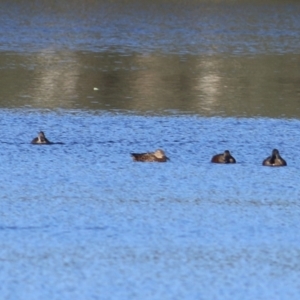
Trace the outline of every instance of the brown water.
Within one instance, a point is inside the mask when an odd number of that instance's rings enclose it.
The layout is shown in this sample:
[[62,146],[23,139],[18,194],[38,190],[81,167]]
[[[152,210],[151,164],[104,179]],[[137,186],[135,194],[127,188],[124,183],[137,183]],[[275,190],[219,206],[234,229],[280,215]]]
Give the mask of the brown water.
[[300,80],[300,55],[291,54],[277,55],[235,56],[171,55],[165,56],[153,54],[144,55],[138,54],[131,54],[127,56],[105,53],[99,54],[95,53],[67,52],[26,54],[21,53],[15,54],[0,53],[1,66],[0,73],[3,83],[0,99],[0,106],[7,108],[29,107],[33,108],[101,110],[123,110],[138,113],[190,113],[205,116],[217,115],[224,116],[242,116],[249,117],[258,116],[269,117],[298,118],[300,114],[300,108],[299,104],[300,92],[299,84]]

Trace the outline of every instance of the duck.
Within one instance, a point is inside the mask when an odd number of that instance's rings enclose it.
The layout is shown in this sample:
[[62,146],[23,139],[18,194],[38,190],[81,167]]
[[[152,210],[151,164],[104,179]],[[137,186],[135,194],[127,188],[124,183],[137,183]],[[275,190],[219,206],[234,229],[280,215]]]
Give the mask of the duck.
[[131,155],[133,159],[133,161],[144,162],[165,162],[170,159],[165,155],[165,152],[161,149],[157,149],[157,150],[153,152],[141,153],[131,153]]
[[31,144],[51,144],[51,143],[45,136],[44,132],[42,131],[41,131],[38,133],[38,137],[34,138],[31,142]]
[[218,154],[213,156],[211,160],[212,163],[221,163],[225,164],[230,163],[236,163],[236,161],[234,157],[231,154],[229,150],[225,150],[224,153]]
[[287,166],[287,164],[285,160],[281,157],[278,150],[273,148],[272,155],[263,160],[262,165],[265,166]]

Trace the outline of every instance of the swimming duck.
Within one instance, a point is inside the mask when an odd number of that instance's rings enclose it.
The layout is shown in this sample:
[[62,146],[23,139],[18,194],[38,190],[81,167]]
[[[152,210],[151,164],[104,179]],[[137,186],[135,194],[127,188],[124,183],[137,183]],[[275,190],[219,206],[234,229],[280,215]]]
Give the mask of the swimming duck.
[[236,163],[236,161],[234,157],[232,157],[229,151],[230,150],[225,150],[224,153],[218,154],[213,156],[211,160],[211,162],[216,163],[225,163],[223,164],[230,163]]
[[262,165],[265,166],[286,166],[287,164],[285,160],[281,157],[278,150],[273,148],[272,155],[268,157],[264,160],[263,161]]
[[165,162],[170,159],[166,156],[164,151],[160,149],[158,149],[154,152],[142,153],[131,153],[131,157],[132,156],[134,161],[145,162]]
[[38,137],[34,138],[31,142],[33,144],[51,144],[51,143],[45,136],[44,132],[42,131],[38,133]]

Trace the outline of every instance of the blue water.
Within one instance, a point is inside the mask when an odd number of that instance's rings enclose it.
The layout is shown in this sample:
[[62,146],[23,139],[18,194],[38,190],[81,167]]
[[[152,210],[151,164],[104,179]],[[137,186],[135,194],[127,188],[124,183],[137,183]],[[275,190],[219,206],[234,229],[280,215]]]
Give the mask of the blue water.
[[[297,2],[251,1],[130,1],[20,1],[0,2],[0,55],[2,91],[0,113],[1,130],[0,173],[0,299],[16,300],[107,299],[185,299],[298,300],[300,292],[300,247],[299,130],[300,122],[297,118],[298,73],[295,64],[300,47],[300,6]],[[171,161],[162,164],[133,162],[129,153],[151,151],[163,148]],[[281,168],[262,167],[261,163],[271,152],[276,147],[289,166]],[[229,149],[238,162],[234,165],[217,165],[210,163],[211,156]],[[42,129],[53,145],[31,145],[31,141]],[[196,101],[187,101],[188,90],[194,90]],[[146,70],[133,76],[131,70]],[[133,82],[134,89],[126,89]]]
[[136,52],[143,54],[157,52],[168,54],[172,53],[181,54],[220,54],[249,55],[271,53],[299,53],[300,7],[298,1],[286,1],[282,3],[274,3],[274,1],[248,1],[198,1],[123,1],[88,1],[71,3],[64,0],[57,2],[41,1],[37,2],[19,1],[0,4],[1,25],[0,30],[0,51],[32,52],[65,50],[80,51],[104,52],[108,51],[126,54]]
[[[118,112],[50,111],[2,110],[0,114],[2,128],[0,197],[1,201],[0,238],[1,282],[0,291],[1,299],[298,299],[300,289],[299,272],[300,239],[299,234],[300,192],[298,185],[300,159],[296,152],[299,147],[298,130],[300,124],[299,120],[235,118],[207,118],[196,116],[138,116]],[[158,147],[163,148],[171,160],[164,164],[132,162],[130,152],[154,151]],[[276,146],[289,165],[283,168],[262,167],[261,162]],[[228,148],[237,160],[237,165],[216,165],[210,163],[211,156]],[[65,143],[39,146],[29,144],[39,130],[44,130],[49,141]]]

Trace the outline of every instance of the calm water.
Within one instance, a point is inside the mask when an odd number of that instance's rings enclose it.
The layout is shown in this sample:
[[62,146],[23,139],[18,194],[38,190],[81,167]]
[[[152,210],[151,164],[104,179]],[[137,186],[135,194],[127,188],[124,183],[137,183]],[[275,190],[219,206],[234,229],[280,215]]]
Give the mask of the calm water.
[[[0,78],[2,82],[0,100],[1,143],[0,216],[0,299],[271,299],[298,299],[300,291],[299,184],[298,134],[300,125],[299,96],[300,5],[296,2],[222,2],[189,1],[182,5],[180,1],[123,2],[81,1],[52,3],[46,2],[2,1],[0,5]],[[129,153],[150,151],[162,147],[171,159],[167,164],[133,163]],[[261,163],[276,146],[289,165],[284,168],[262,168]],[[210,163],[211,156],[229,149],[237,161],[236,165],[214,165]],[[38,146],[29,144],[41,129],[51,141],[64,143]]]

